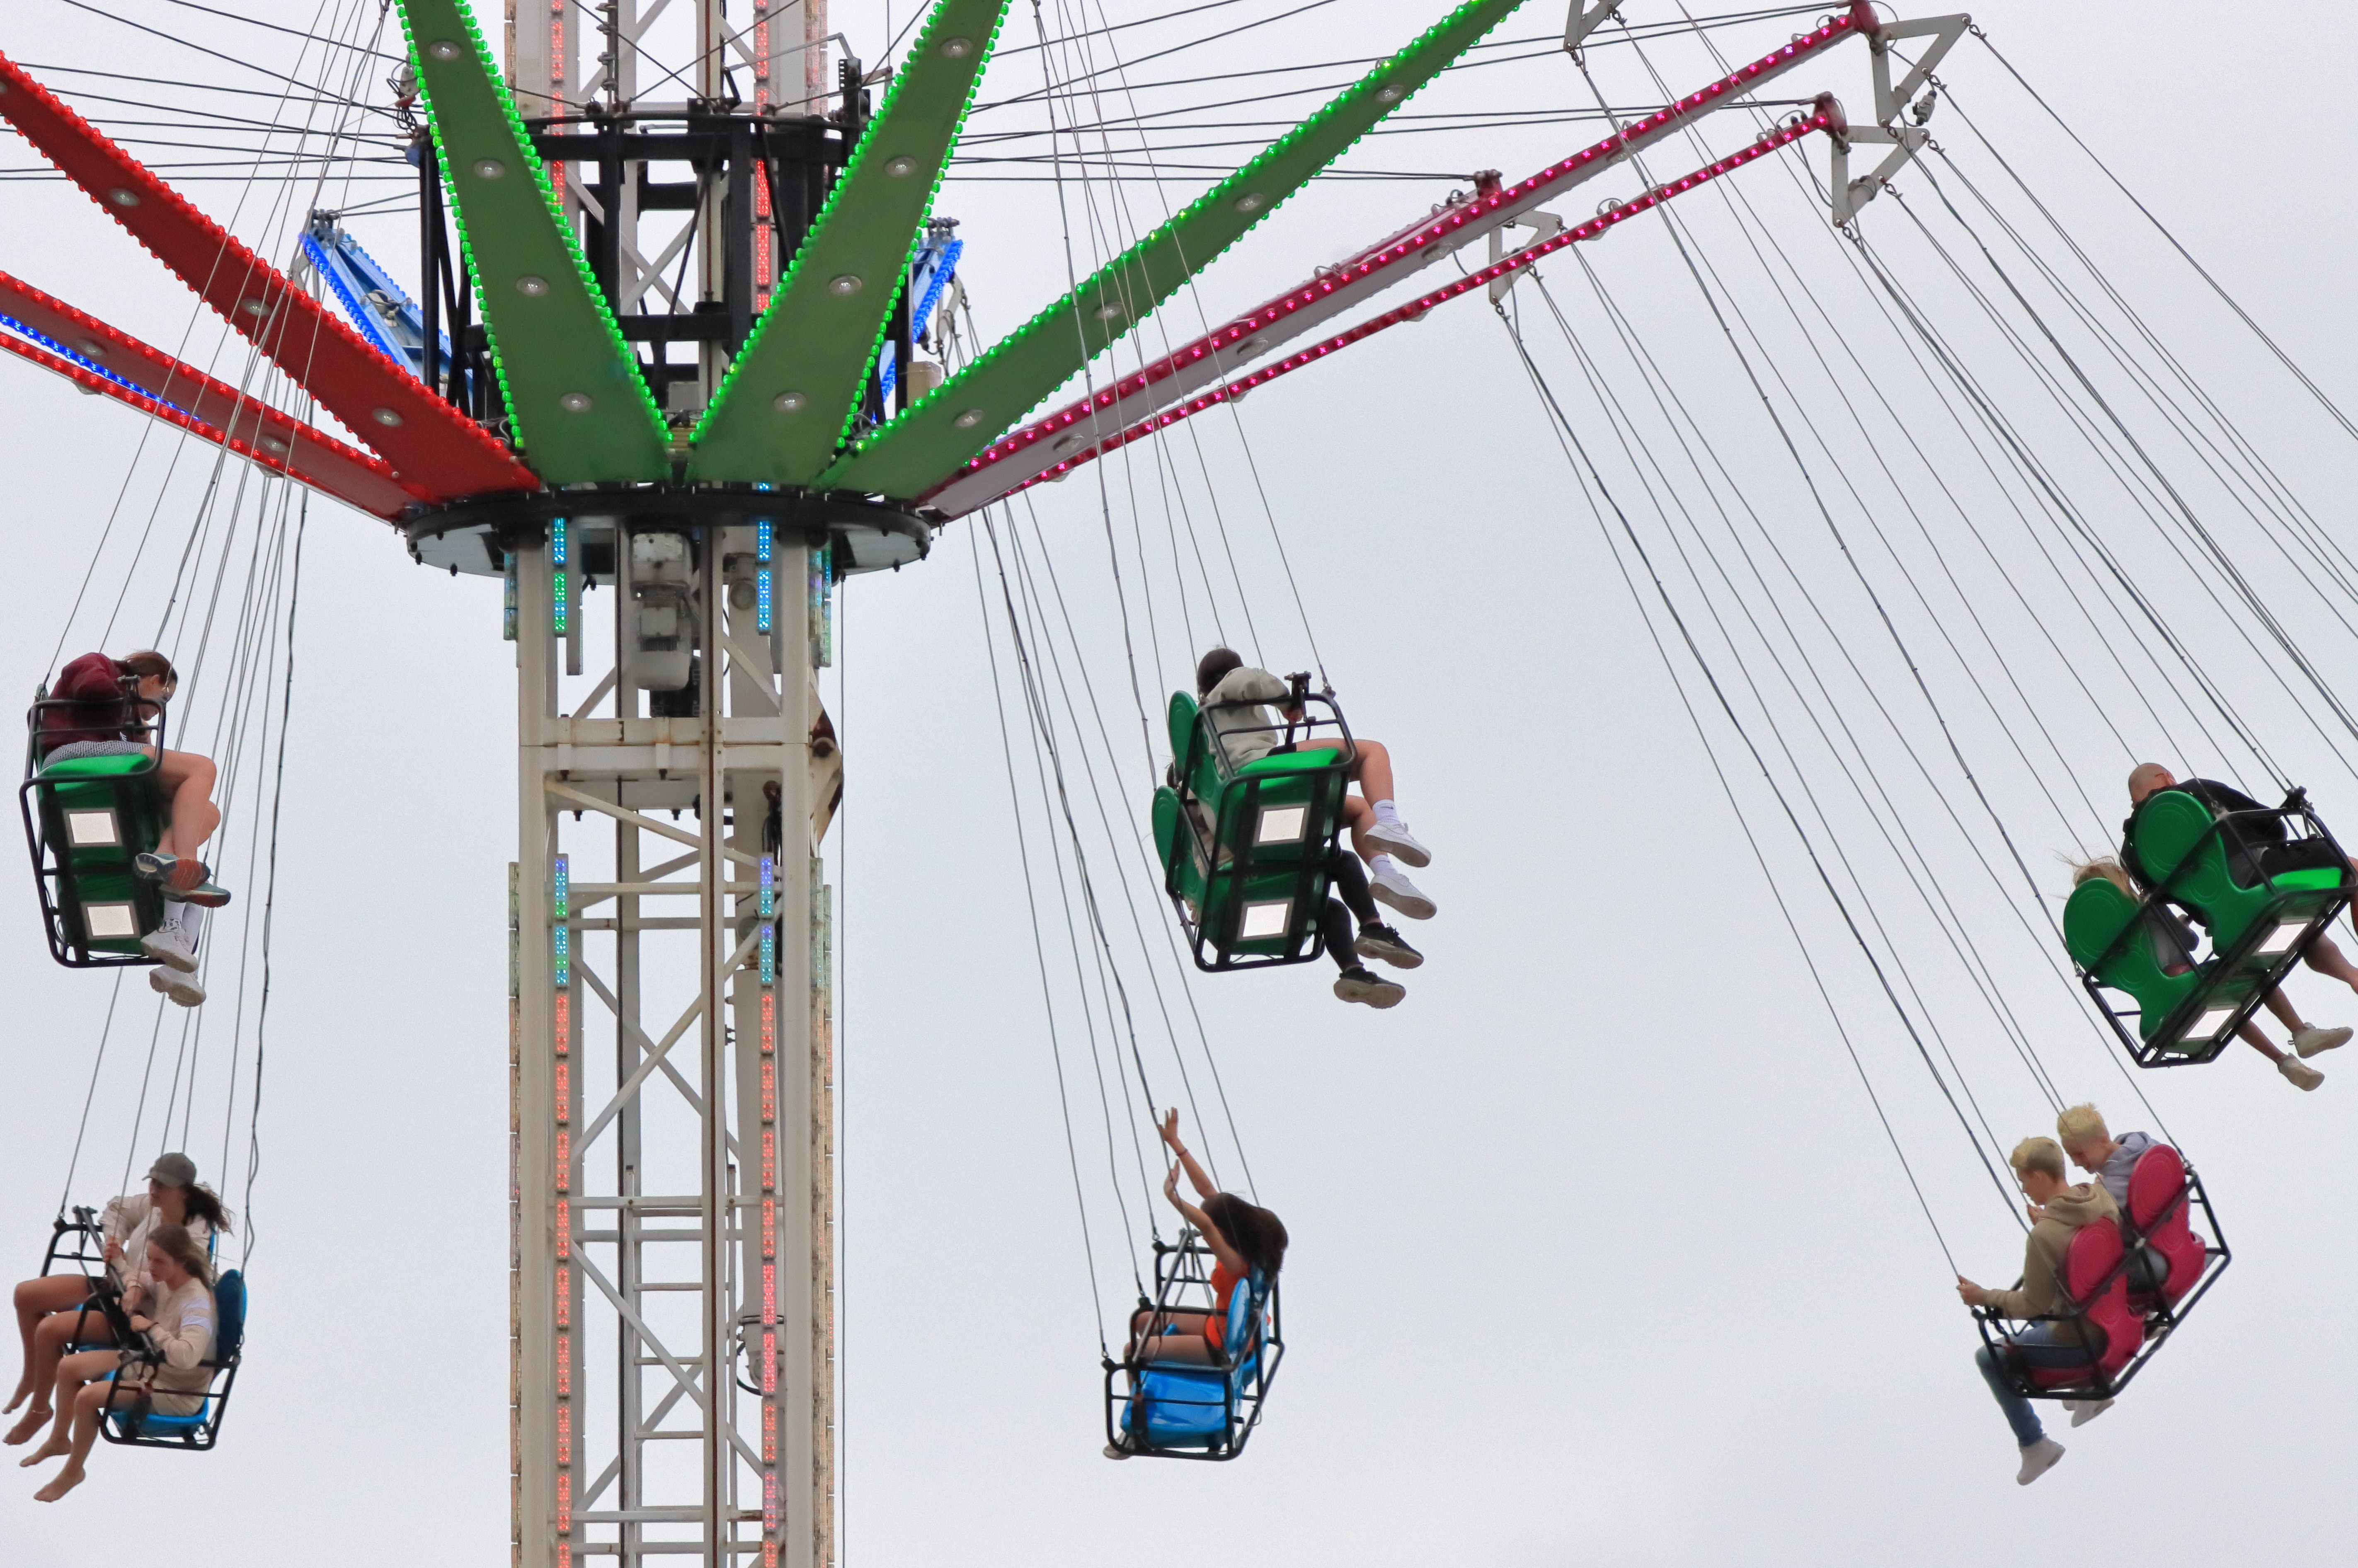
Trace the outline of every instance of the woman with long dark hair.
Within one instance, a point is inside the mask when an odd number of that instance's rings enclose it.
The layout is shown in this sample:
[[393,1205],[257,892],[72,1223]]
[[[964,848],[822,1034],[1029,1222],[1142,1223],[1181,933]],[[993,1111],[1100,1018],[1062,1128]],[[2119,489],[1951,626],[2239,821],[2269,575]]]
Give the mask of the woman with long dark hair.
[[203,1243],[181,1225],[159,1227],[145,1243],[141,1277],[153,1281],[153,1293],[138,1284],[126,1289],[124,1300],[131,1328],[146,1342],[142,1350],[103,1349],[78,1353],[60,1362],[55,1379],[57,1418],[47,1443],[19,1463],[27,1469],[51,1457],[64,1457],[68,1463],[35,1497],[44,1502],[57,1501],[85,1478],[83,1467],[108,1409],[127,1409],[145,1398],[158,1414],[190,1415],[201,1409],[212,1373],[204,1365],[215,1340],[212,1276]]
[[[79,1272],[50,1275],[19,1283],[13,1294],[24,1352],[20,1380],[2,1414],[14,1411],[30,1397],[33,1406],[0,1441],[11,1446],[24,1444],[53,1415],[47,1398],[59,1362],[71,1344],[110,1344],[114,1336],[106,1318],[92,1304],[102,1281]],[[101,1219],[105,1260],[119,1271],[127,1302],[135,1289],[156,1300],[157,1283],[148,1271],[146,1242],[160,1228],[178,1226],[193,1237],[200,1252],[208,1248],[212,1237],[231,1229],[230,1217],[211,1189],[198,1183],[194,1162],[178,1152],[162,1155],[151,1165],[146,1194],[121,1196],[107,1204]]]
[[[1199,1234],[1216,1262],[1210,1280],[1215,1300],[1211,1312],[1141,1310],[1132,1315],[1129,1359],[1210,1364],[1216,1360],[1233,1292],[1258,1272],[1268,1281],[1280,1272],[1289,1238],[1284,1225],[1272,1211],[1217,1188],[1178,1137],[1175,1108],[1163,1118],[1159,1132],[1174,1158],[1164,1184],[1164,1195]],[[1179,1195],[1176,1184],[1183,1170],[1202,1201],[1200,1207]]]

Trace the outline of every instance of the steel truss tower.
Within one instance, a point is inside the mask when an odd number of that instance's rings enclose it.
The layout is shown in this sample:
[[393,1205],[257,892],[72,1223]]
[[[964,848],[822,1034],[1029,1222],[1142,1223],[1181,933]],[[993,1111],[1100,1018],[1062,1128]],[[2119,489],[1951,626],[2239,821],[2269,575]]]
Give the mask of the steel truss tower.
[[[830,581],[859,552],[806,517],[667,512],[654,498],[638,513],[510,519],[481,535],[510,566],[517,644],[519,847],[514,886],[514,1541],[517,1568],[567,1568],[592,1556],[826,1568],[834,1560],[834,1207],[828,894],[813,836],[814,768],[831,797],[828,739],[812,738]],[[746,6],[733,27],[716,0],[696,0],[693,68],[668,81],[640,52],[660,3],[511,0],[508,74],[603,291],[663,407],[678,415],[699,408],[759,312],[857,131],[859,92],[829,56],[824,0]],[[581,674],[583,588],[595,585],[615,603],[613,667],[571,712],[558,703],[559,667]]]

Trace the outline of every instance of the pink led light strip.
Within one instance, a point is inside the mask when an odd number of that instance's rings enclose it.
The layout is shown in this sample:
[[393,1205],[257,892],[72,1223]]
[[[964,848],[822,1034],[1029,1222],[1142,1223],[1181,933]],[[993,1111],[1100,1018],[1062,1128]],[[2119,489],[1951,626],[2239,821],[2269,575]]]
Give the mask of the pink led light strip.
[[[1020,487],[1013,475],[988,475],[990,470],[1023,457],[1033,474],[1048,470],[1038,444],[1059,439],[1066,447],[1087,438],[1073,426],[1130,416],[1124,406],[1152,395],[1163,383],[1217,375],[1219,356],[1255,338],[1287,337],[1347,307],[1351,297],[1375,292],[1409,272],[1570,188],[1787,70],[1853,32],[1871,33],[1877,25],[1868,0],[1854,0],[1849,9],[1782,47],[1514,185],[1504,186],[1421,221],[1274,300],[1271,300],[1097,393],[994,442],[917,498],[956,516]],[[1269,345],[1248,347],[1246,359]]]
[[1805,119],[1779,128],[1739,151],[1644,194],[1396,308],[1130,427],[1085,451],[1013,486],[1007,495],[1058,478],[1084,463],[1169,427],[1180,420],[1232,399],[1337,351],[1402,322],[1416,319],[1434,307],[1507,276],[1570,244],[1601,235],[1617,224],[1833,124],[1833,114],[1823,110]]

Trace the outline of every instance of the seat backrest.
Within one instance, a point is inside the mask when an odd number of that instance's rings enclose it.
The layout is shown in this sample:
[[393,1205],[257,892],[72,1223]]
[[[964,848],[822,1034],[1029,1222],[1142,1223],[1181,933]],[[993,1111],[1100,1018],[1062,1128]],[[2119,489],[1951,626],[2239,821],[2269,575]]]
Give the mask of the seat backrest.
[[2224,952],[2231,948],[2259,921],[2274,901],[2274,891],[2264,883],[2256,888],[2244,885],[2234,877],[2223,832],[2212,832],[2213,819],[2208,807],[2190,795],[2176,790],[2160,790],[2148,796],[2133,817],[2133,838],[2143,870],[2158,884],[2166,881],[2170,895],[2194,911],[2210,929],[2214,950]]
[[2098,1223],[2078,1227],[2067,1246],[2061,1271],[2064,1290],[2073,1303],[2078,1303],[2083,1324],[2102,1332],[2105,1346],[2097,1359],[2098,1368],[2108,1377],[2120,1369],[2143,1344],[2142,1323],[2127,1305],[2125,1271],[2118,1271],[2125,1251],[2123,1238],[2116,1224]]
[[1199,710],[1196,699],[1184,691],[1173,693],[1167,711],[1167,730],[1174,758],[1184,769],[1185,764]]
[[1243,1367],[1255,1348],[1261,1304],[1266,1299],[1267,1284],[1263,1273],[1256,1268],[1246,1281],[1231,1291],[1222,1336],[1222,1347],[1231,1368]]
[[2169,1267],[2159,1291],[2165,1300],[2174,1303],[2192,1287],[2206,1262],[2206,1248],[2191,1228],[2190,1189],[2182,1158],[2172,1147],[2156,1143],[2139,1156],[2128,1182],[2127,1221]]
[[2131,929],[2141,920],[2140,903],[2105,878],[2093,876],[2073,891],[2064,909],[2063,928],[2067,947],[2073,959],[2103,984],[2126,993],[2139,1004],[2140,1039],[2150,1042],[2172,1011],[2206,982],[2200,969],[2175,976],[2165,973],[2146,934]]
[[241,1353],[247,1303],[245,1286],[240,1270],[223,1271],[213,1286],[215,1314],[215,1344],[212,1360],[219,1366],[226,1366]]

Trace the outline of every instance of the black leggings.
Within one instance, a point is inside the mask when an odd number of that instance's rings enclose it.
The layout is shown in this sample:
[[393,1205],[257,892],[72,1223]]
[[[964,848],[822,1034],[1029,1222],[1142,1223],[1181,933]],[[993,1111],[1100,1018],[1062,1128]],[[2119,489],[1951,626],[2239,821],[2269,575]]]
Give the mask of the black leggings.
[[1360,964],[1355,950],[1354,914],[1361,927],[1379,923],[1378,908],[1370,894],[1365,871],[1355,854],[1338,849],[1326,862],[1333,892],[1321,912],[1322,931],[1327,950],[1340,968],[1348,969]]

